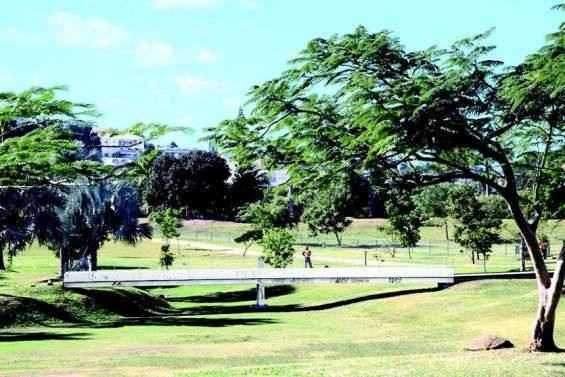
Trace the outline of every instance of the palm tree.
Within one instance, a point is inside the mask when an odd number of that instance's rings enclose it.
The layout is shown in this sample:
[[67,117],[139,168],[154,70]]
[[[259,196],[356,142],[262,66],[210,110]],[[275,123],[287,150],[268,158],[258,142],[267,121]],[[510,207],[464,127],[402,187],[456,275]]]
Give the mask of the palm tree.
[[69,261],[78,260],[84,257],[90,257],[90,266],[92,270],[97,270],[97,257],[98,251],[103,244],[110,239],[132,245],[144,238],[152,238],[152,228],[147,224],[140,224],[138,219],[140,215],[140,203],[137,191],[131,186],[125,183],[118,183],[114,184],[105,184],[93,187],[77,187],[68,194],[65,207],[58,210],[58,216],[61,226],[60,237],[51,246],[58,254],[61,260],[61,275],[65,272]]
[[6,270],[3,254],[3,250],[7,247],[9,260],[18,252],[26,248],[33,239],[32,232],[32,226],[31,219],[26,214],[25,208],[27,207],[26,197],[22,192],[3,188],[0,192],[0,270]]

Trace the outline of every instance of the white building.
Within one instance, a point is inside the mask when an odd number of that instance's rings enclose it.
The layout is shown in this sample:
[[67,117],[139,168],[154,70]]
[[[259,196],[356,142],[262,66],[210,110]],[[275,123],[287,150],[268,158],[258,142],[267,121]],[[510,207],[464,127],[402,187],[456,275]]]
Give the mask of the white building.
[[157,146],[156,148],[158,152],[158,154],[167,154],[175,158],[179,158],[179,157],[192,151],[196,151],[199,149],[182,148],[178,147],[175,143],[172,143],[166,146]]
[[145,146],[142,138],[134,135],[123,135],[119,136],[100,136],[101,154],[101,159],[104,165],[122,165],[130,162],[137,161],[144,151]]

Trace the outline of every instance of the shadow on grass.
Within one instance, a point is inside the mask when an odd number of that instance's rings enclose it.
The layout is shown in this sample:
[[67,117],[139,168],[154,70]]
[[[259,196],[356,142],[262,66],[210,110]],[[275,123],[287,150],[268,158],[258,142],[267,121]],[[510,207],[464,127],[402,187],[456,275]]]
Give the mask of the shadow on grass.
[[152,296],[141,290],[129,288],[115,289],[104,288],[102,289],[78,289],[74,291],[88,298],[89,298],[96,307],[101,308],[118,315],[126,317],[140,317],[160,315],[168,315],[177,314],[178,310],[172,307],[165,301],[159,298]]
[[67,311],[47,302],[27,297],[19,297],[1,294],[0,297],[0,326],[9,326],[21,324],[42,324],[51,320],[56,320],[68,323],[78,323],[82,321]]
[[[399,291],[380,293],[322,304],[309,306],[304,306],[295,304],[289,305],[269,305],[266,311],[271,312],[305,312],[326,310],[340,307],[362,302],[389,298],[421,293],[428,293],[440,290],[439,288],[422,288],[420,289],[414,289]],[[234,306],[205,306],[183,309],[183,314],[188,315],[230,314],[251,313],[258,311],[254,306],[246,305],[236,305]],[[267,294],[267,301],[270,295]]]
[[112,266],[102,265],[97,268],[99,271],[102,270],[137,270],[141,269],[142,270],[149,269],[148,267],[132,266]]
[[[250,288],[252,289],[229,292],[220,292],[207,295],[180,297],[172,297],[167,299],[167,301],[174,302],[183,302],[206,303],[226,303],[248,301],[255,301],[257,292],[256,288]],[[296,289],[295,287],[288,285],[281,285],[279,286],[269,286],[265,288],[267,297],[277,297],[293,293]]]
[[74,325],[71,327],[100,328],[116,328],[130,326],[184,326],[207,327],[215,327],[213,328],[241,325],[242,326],[259,325],[279,323],[275,320],[266,318],[197,318],[173,316],[156,316],[154,317],[147,317],[127,318],[115,321],[95,323],[79,324]]
[[47,340],[71,340],[86,339],[89,334],[85,333],[64,333],[42,332],[10,332],[8,333],[0,333],[0,342],[30,341]]

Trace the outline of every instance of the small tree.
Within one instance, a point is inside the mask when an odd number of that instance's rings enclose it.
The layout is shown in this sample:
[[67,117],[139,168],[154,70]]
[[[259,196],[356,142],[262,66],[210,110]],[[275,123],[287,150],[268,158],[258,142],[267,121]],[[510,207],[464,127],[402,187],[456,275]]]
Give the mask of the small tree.
[[272,228],[264,231],[260,243],[262,247],[266,263],[276,268],[284,268],[293,262],[293,255],[295,251],[293,246],[294,242],[294,238],[292,234],[288,229],[280,228]]
[[302,221],[307,224],[310,232],[314,236],[321,234],[334,234],[339,247],[342,243],[342,232],[350,225],[352,221],[346,217],[349,196],[343,187],[335,187],[328,190],[319,190],[309,195],[310,200],[306,200],[307,204],[302,216]]
[[387,232],[397,239],[402,247],[408,248],[409,259],[411,257],[411,248],[417,245],[420,239],[419,229],[421,224],[421,219],[419,214],[417,213],[416,206],[409,191],[405,189],[393,189],[391,193],[390,198],[385,205],[388,216],[388,223]]
[[424,187],[416,196],[415,201],[418,211],[422,216],[439,218],[445,229],[445,237],[448,242],[449,240],[449,234],[447,216],[445,205],[450,190],[454,185],[450,183],[443,183],[437,185]]
[[234,239],[235,243],[241,243],[245,244],[244,256],[249,248],[256,242],[261,240],[265,230],[273,228],[285,228],[295,225],[296,221],[292,214],[288,203],[283,197],[275,195],[269,199],[258,202],[252,203],[243,208],[238,215],[238,219],[245,222],[251,223],[251,229]]
[[234,242],[239,243],[243,243],[245,247],[243,255],[244,257],[249,248],[258,241],[262,239],[263,233],[263,231],[259,229],[252,229],[248,231],[247,231],[234,239]]
[[160,227],[160,231],[161,237],[164,243],[161,247],[160,263],[161,267],[168,269],[174,263],[174,257],[170,250],[170,243],[171,239],[180,237],[180,233],[176,230],[182,226],[181,219],[181,211],[177,209],[168,208],[162,211],[158,211],[150,213],[150,219],[156,222]]
[[500,240],[499,234],[502,223],[501,219],[494,216],[490,216],[484,205],[478,198],[477,192],[470,186],[466,185],[457,188],[451,191],[449,196],[447,208],[449,214],[456,222],[454,234],[456,242],[471,253],[471,258],[473,265],[475,262],[475,255],[482,255],[484,271],[486,272],[486,261],[491,251],[492,245]]

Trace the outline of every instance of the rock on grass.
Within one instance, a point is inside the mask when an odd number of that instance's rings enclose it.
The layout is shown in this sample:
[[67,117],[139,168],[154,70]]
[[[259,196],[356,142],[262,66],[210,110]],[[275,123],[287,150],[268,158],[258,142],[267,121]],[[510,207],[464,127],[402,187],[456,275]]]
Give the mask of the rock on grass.
[[497,336],[483,336],[470,342],[465,349],[469,351],[492,350],[506,348],[513,348],[514,346],[510,341],[504,338]]

